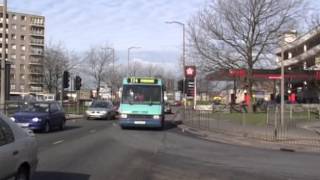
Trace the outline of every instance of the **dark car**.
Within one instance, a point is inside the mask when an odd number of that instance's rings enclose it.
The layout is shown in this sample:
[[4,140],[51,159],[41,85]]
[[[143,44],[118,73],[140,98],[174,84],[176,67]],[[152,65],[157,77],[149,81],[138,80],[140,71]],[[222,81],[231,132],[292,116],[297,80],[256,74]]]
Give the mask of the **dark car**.
[[60,104],[57,102],[33,102],[29,103],[26,103],[22,105],[18,112],[15,113],[11,118],[11,120],[15,122],[20,126],[24,128],[28,128],[32,130],[40,130],[44,132],[49,132],[53,129],[55,128],[59,128],[60,130],[64,130],[66,120],[64,111]]

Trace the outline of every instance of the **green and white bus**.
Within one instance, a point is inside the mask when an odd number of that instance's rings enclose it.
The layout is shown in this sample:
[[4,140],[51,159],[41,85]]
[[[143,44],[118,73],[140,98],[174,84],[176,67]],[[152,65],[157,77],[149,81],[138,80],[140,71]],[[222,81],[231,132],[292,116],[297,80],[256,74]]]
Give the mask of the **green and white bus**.
[[165,89],[162,80],[158,78],[146,77],[129,77],[123,79],[121,97],[121,101],[119,109],[120,115],[120,125],[122,128],[137,127],[141,127],[162,128],[164,125],[164,91]]

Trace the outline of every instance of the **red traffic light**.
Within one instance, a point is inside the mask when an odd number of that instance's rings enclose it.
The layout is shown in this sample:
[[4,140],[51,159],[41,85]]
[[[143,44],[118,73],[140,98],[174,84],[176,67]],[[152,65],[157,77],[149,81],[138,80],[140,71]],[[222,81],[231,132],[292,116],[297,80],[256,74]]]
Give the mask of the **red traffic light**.
[[196,67],[194,66],[185,66],[185,76],[186,78],[191,79],[195,78],[196,74]]

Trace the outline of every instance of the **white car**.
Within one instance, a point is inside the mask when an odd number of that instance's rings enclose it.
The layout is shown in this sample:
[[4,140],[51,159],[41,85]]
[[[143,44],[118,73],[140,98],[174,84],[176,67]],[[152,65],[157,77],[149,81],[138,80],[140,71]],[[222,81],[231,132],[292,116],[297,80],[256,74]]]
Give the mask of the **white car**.
[[33,132],[27,129],[23,129],[6,117],[0,113],[0,179],[7,179],[12,178],[16,180],[29,180],[36,168],[38,163],[38,159],[37,155],[38,151],[36,139],[35,138]]

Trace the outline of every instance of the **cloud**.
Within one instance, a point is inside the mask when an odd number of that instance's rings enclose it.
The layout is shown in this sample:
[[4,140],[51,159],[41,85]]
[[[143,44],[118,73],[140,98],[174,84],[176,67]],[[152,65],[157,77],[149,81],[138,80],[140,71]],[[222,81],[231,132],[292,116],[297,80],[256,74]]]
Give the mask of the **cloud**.
[[164,21],[173,20],[177,20],[185,23],[207,0],[192,0],[187,1],[175,0],[82,0],[65,0],[61,1],[51,0],[9,0],[9,9],[13,9],[22,12],[31,12],[36,14],[40,14],[46,17],[46,41],[61,42],[70,50],[82,53],[90,48],[90,47],[108,42],[113,45],[120,59],[120,63],[127,61],[127,48],[131,46],[138,46],[143,47],[133,53],[133,58],[140,58],[147,62],[162,63],[169,67],[178,68],[178,59],[181,55],[182,37],[182,29],[175,25],[168,25]]

